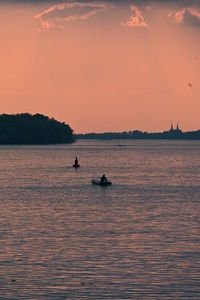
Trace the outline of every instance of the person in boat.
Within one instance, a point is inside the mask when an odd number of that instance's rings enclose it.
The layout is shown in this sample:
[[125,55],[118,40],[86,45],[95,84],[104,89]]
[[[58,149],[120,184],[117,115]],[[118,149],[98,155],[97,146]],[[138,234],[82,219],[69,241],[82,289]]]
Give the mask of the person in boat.
[[108,181],[108,180],[105,175],[104,173],[103,176],[101,178],[100,182],[103,183],[107,183]]

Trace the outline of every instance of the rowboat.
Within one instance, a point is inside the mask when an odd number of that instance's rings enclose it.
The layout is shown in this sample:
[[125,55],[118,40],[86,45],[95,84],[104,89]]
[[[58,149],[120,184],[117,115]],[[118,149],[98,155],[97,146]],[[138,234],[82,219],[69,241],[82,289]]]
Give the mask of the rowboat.
[[94,179],[91,181],[93,185],[105,186],[109,186],[113,184],[112,183],[111,181],[107,181],[101,182],[102,181],[98,179]]

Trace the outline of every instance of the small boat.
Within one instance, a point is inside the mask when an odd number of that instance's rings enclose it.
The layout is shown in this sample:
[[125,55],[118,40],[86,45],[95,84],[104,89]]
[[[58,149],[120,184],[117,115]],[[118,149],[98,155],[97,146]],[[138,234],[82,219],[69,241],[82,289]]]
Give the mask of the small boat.
[[112,183],[111,181],[100,182],[102,181],[98,179],[94,179],[91,181],[93,185],[105,186],[109,186],[113,184]]
[[78,162],[78,158],[76,156],[73,167],[76,169],[80,167],[79,163]]

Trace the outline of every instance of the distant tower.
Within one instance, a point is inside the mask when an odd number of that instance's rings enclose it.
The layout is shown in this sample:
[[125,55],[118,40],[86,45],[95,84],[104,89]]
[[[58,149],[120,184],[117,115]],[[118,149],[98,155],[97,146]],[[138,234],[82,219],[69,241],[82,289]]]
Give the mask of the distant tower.
[[179,127],[178,123],[177,122],[176,132],[181,133],[182,133],[182,131]]
[[170,131],[174,131],[173,127],[173,123],[171,123],[171,127]]

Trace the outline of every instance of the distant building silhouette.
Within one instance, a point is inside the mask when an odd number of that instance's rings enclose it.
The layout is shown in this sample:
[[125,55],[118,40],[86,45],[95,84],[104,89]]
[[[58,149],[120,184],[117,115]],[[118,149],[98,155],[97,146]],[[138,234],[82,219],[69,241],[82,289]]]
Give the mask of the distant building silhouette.
[[178,122],[177,125],[176,132],[181,132],[182,134],[182,130],[180,129],[179,128]]
[[184,132],[179,128],[179,124],[177,122],[177,125],[175,129],[174,128],[173,123],[171,123],[171,128],[166,131],[160,132],[150,132],[150,133],[137,130],[120,132],[112,132],[94,133],[80,134],[76,135],[76,138],[81,139],[102,139],[106,140],[119,139],[155,139],[176,140],[200,140],[200,129],[196,131]]
[[174,129],[173,124],[174,123],[171,123],[171,127],[169,131],[170,135],[171,133],[174,134],[182,133],[182,131],[179,127],[178,122],[176,128],[177,129]]

